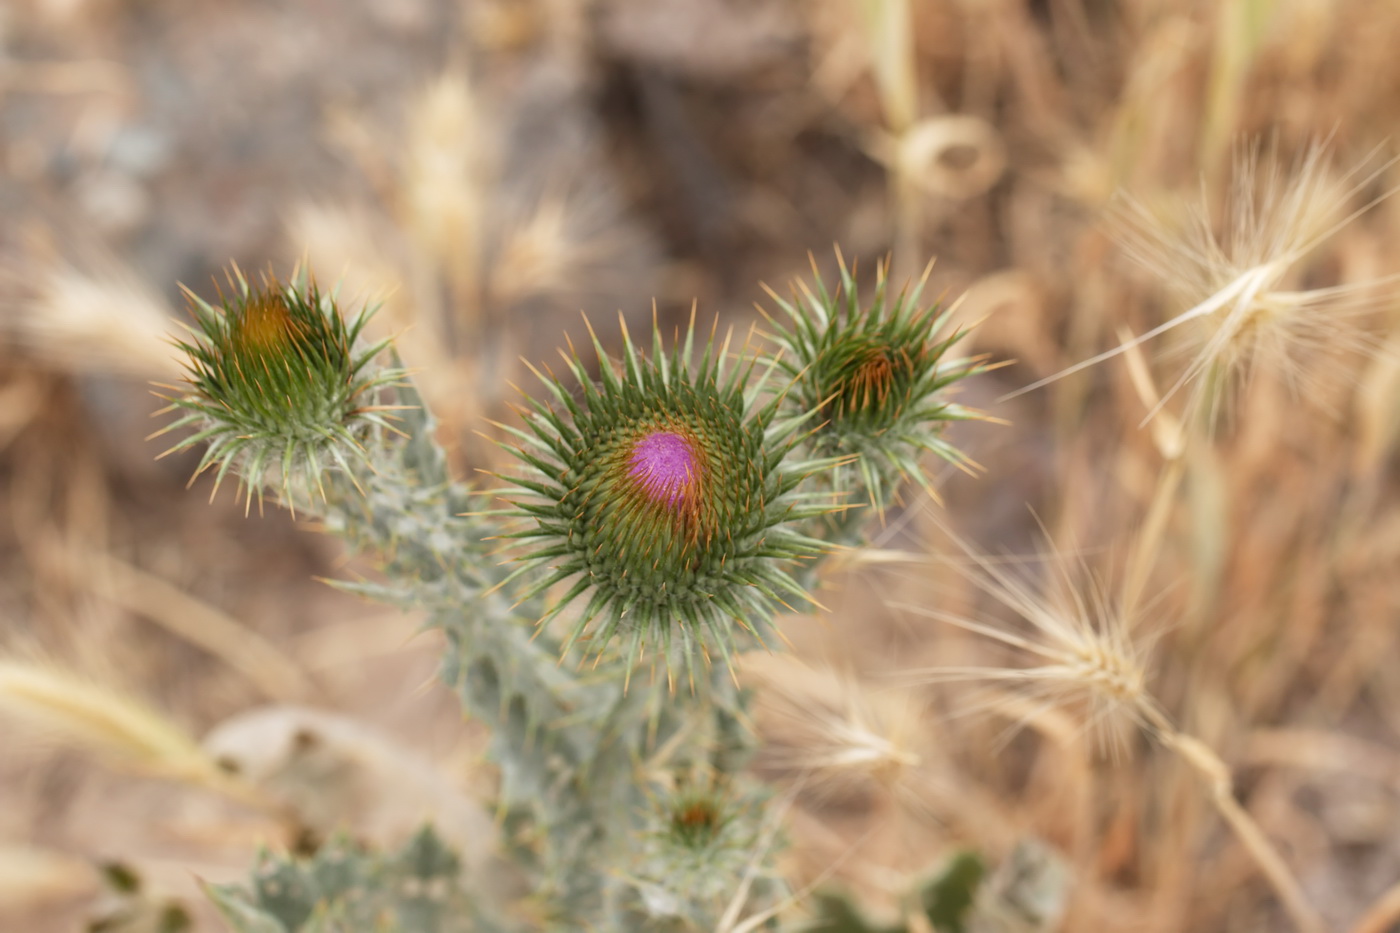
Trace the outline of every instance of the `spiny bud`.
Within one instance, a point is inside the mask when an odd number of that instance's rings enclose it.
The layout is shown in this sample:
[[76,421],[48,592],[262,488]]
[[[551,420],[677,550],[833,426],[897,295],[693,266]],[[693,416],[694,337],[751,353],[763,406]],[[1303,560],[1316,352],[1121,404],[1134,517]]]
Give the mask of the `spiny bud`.
[[838,492],[858,492],[881,511],[889,504],[899,479],[910,478],[929,487],[918,461],[926,450],[964,468],[971,462],[941,436],[946,422],[976,418],[978,414],[950,402],[946,392],[953,383],[987,368],[982,358],[949,358],[949,351],[962,335],[957,331],[941,337],[951,313],[936,304],[921,310],[918,303],[929,271],[911,291],[889,296],[887,264],[878,266],[874,298],[868,306],[861,303],[854,276],[838,252],[840,284],[834,296],[828,292],[814,266],[814,288],[798,282],[790,302],[769,291],[789,320],[775,322],[771,338],[782,351],[777,364],[794,380],[786,401],[794,412],[819,411],[823,423],[810,434],[810,442],[819,456],[851,458],[850,468],[839,468],[831,474]]
[[165,412],[178,411],[182,416],[157,434],[188,427],[196,430],[165,453],[169,454],[204,442],[208,444],[195,475],[217,467],[215,491],[229,472],[234,471],[250,497],[275,481],[289,505],[316,489],[324,498],[323,471],[329,466],[351,473],[351,462],[364,459],[364,439],[373,427],[388,428],[383,406],[373,404],[378,390],[403,376],[402,371],[379,366],[374,361],[389,341],[361,347],[356,344],[372,311],[364,310],[347,323],[331,296],[321,293],[309,276],[298,274],[285,286],[269,273],[255,289],[235,266],[229,274],[232,297],[222,296],[217,308],[185,290],[195,322],[190,340],[177,342],[187,355],[187,386],[174,388]]
[[743,796],[725,782],[713,776],[681,780],[677,787],[655,800],[646,819],[645,842],[639,849],[640,861],[636,873],[644,903],[653,916],[687,917],[699,928],[711,928],[720,910],[734,894],[759,842],[758,815],[762,812],[755,798]]
[[624,332],[623,364],[614,368],[594,335],[602,376],[595,385],[575,352],[563,358],[583,390],[579,399],[554,377],[537,372],[556,404],[534,401],[527,432],[506,428],[524,443],[513,452],[532,469],[504,494],[513,505],[507,512],[527,519],[527,527],[511,536],[533,543],[513,577],[538,569],[549,569],[525,598],[569,580],[572,585],[544,619],[579,600],[583,608],[562,648],[566,652],[587,635],[599,655],[615,638],[623,643],[630,671],[653,648],[662,657],[669,677],[678,665],[692,675],[697,657],[708,663],[716,652],[728,663],[739,631],[757,635],[770,619],[775,604],[807,595],[787,572],[791,561],[820,554],[823,545],[794,531],[792,524],[828,511],[794,490],[802,476],[829,463],[785,464],[792,428],[774,426],[777,402],[755,405],[763,378],[750,378],[755,366],[726,367],[726,347],[716,351],[712,339],[695,365],[693,320],[682,346],[666,351],[653,327],[653,351],[648,359]]
[[680,847],[692,851],[704,850],[718,840],[732,816],[724,812],[723,801],[712,791],[690,790],[681,793],[672,801],[667,813],[668,821],[667,829],[670,840]]

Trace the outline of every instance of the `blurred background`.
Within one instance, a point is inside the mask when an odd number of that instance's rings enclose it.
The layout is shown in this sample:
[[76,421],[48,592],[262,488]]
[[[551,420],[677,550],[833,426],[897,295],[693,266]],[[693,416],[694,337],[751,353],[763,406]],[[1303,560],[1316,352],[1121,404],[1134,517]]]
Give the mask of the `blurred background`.
[[[1400,270],[1392,139],[1400,112],[1400,5],[1384,0],[307,0],[292,3],[149,0],[6,0],[0,7],[0,926],[14,930],[157,929],[176,904],[201,929],[218,930],[194,883],[244,878],[259,844],[288,845],[276,821],[181,773],[182,744],[255,709],[263,718],[218,746],[297,809],[301,759],[314,752],[331,801],[299,821],[394,845],[422,814],[394,809],[408,779],[453,799],[491,791],[481,732],[433,680],[439,643],[414,620],[318,583],[365,571],[314,530],[188,479],[198,456],[162,458],[152,383],[178,383],[181,370],[167,338],[185,317],[177,282],[212,299],[230,261],[253,274],[306,264],[348,304],[374,300],[443,426],[460,477],[505,463],[485,437],[533,381],[519,359],[549,361],[586,312],[606,339],[614,315],[679,323],[692,308],[744,334],[794,279],[834,275],[837,245],[867,289],[882,258],[902,285],[936,257],[925,296],[957,300],[967,350],[1014,363],[968,383],[957,400],[1007,422],[960,424],[953,437],[984,469],[973,477],[931,462],[945,505],[915,497],[876,531],[879,553],[838,562],[819,597],[830,611],[784,623],[797,656],[755,658],[744,671],[758,692],[762,775],[799,790],[782,865],[797,887],[823,876],[880,918],[950,850],[972,846],[997,864],[1035,839],[1052,876],[1046,920],[1008,929],[1278,930],[1287,927],[1275,895],[1186,766],[1139,738],[1117,755],[1094,748],[1075,712],[975,699],[954,684],[896,688],[911,667],[1008,661],[971,636],[902,608],[935,604],[995,612],[949,556],[947,525],[988,553],[1042,554],[1049,539],[1113,586],[1159,486],[1162,451],[1142,422],[1151,401],[1118,359],[1007,402],[998,398],[1140,333],[1192,304],[1131,257],[1134,237],[1113,219],[1126,191],[1154,218],[1197,204],[1204,230],[1229,230],[1242,153],[1291,169],[1317,144],[1338,217],[1362,211],[1296,265],[1293,288],[1348,287],[1347,342],[1319,348],[1307,379],[1264,369],[1237,391],[1171,498],[1147,587],[1150,690],[1176,723],[1214,748],[1235,774],[1235,790],[1331,926],[1368,933],[1394,929],[1400,909],[1400,639],[1394,571],[1400,535],[1393,467],[1400,385],[1395,288],[1360,286]],[[1159,393],[1177,381],[1184,359],[1154,342],[1143,349]]]

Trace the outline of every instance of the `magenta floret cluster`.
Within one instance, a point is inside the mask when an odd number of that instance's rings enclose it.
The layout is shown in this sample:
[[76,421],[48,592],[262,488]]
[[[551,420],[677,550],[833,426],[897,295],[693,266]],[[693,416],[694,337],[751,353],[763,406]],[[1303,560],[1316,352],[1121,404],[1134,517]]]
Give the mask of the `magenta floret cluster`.
[[633,447],[629,461],[629,475],[650,500],[669,506],[676,506],[688,498],[699,476],[700,469],[699,458],[691,442],[680,434],[669,431],[656,431],[641,438]]

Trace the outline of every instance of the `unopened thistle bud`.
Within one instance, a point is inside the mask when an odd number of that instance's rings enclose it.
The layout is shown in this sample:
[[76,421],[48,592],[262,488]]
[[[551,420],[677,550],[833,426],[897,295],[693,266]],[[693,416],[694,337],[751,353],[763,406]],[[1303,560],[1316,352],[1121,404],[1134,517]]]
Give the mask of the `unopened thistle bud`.
[[929,451],[962,468],[971,465],[967,457],[942,437],[946,422],[979,418],[978,414],[951,402],[947,392],[955,382],[985,369],[984,359],[948,355],[962,332],[944,334],[950,314],[936,303],[922,310],[918,303],[929,272],[911,290],[890,298],[887,265],[878,267],[874,297],[869,305],[861,304],[854,276],[838,253],[841,284],[833,296],[817,274],[812,288],[800,282],[790,302],[769,291],[788,319],[775,322],[771,338],[781,350],[777,365],[793,380],[785,403],[796,413],[817,411],[821,422],[808,438],[818,456],[848,458],[850,465],[832,472],[837,491],[858,494],[881,511],[891,502],[898,480],[909,477],[929,489],[918,459]]
[[660,655],[669,676],[680,666],[693,676],[697,657],[707,663],[716,653],[728,664],[740,632],[760,636],[776,605],[807,596],[787,571],[791,561],[820,554],[822,545],[794,530],[794,524],[828,510],[795,490],[802,476],[826,463],[785,464],[791,430],[774,427],[775,402],[755,405],[763,378],[751,378],[754,366],[726,367],[725,352],[710,342],[693,365],[693,322],[682,345],[666,352],[655,328],[650,358],[637,348],[624,328],[624,360],[618,369],[608,363],[595,335],[602,379],[595,384],[574,352],[563,357],[583,391],[578,399],[557,379],[539,373],[555,404],[534,401],[527,432],[510,429],[523,443],[515,452],[532,470],[504,495],[529,526],[512,536],[532,543],[514,577],[536,569],[547,569],[525,598],[567,581],[572,584],[542,622],[578,601],[582,608],[562,648],[566,653],[584,637],[598,655],[614,640],[621,642],[631,670],[651,650]]
[[752,861],[761,834],[757,818],[762,811],[756,799],[743,797],[727,784],[713,777],[683,784],[653,802],[653,812],[648,815],[637,876],[646,906],[654,916],[677,916],[711,920],[734,894],[747,864]]
[[321,293],[309,276],[299,275],[286,285],[270,275],[255,289],[236,267],[228,276],[233,294],[216,307],[186,291],[195,325],[192,339],[178,342],[187,355],[187,385],[175,388],[168,409],[182,415],[158,434],[189,427],[196,430],[165,453],[172,453],[206,442],[207,447],[195,475],[215,468],[215,490],[231,470],[251,496],[271,483],[278,486],[289,505],[315,490],[324,497],[323,471],[331,467],[352,474],[351,463],[364,459],[366,434],[374,427],[388,428],[383,406],[374,404],[377,390],[401,378],[403,371],[381,367],[374,361],[389,341],[362,346],[357,342],[372,311],[360,311],[350,322],[343,318],[332,297]]

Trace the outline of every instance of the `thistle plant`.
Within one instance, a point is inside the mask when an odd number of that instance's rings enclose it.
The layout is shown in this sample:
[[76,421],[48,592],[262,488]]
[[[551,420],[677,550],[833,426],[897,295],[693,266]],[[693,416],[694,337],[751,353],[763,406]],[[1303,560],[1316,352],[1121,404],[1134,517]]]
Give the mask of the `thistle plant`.
[[[274,494],[378,561],[383,578],[343,584],[359,593],[422,611],[448,638],[442,673],[471,715],[493,726],[491,756],[500,770],[498,858],[522,883],[455,867],[439,901],[473,905],[474,929],[755,929],[777,915],[785,891],[769,864],[777,831],[764,795],[743,768],[752,743],[747,702],[732,669],[740,649],[775,646],[773,614],[812,603],[804,584],[830,546],[831,515],[841,514],[840,533],[849,540],[872,509],[851,508],[842,495],[884,507],[904,476],[923,484],[917,457],[926,450],[963,463],[939,431],[948,420],[972,416],[943,398],[952,384],[982,368],[978,361],[945,359],[957,335],[940,333],[947,313],[913,308],[919,292],[886,305],[883,270],[874,306],[862,310],[845,266],[837,300],[821,289],[788,310],[794,325],[767,347],[697,336],[694,321],[669,345],[654,322],[646,350],[623,328],[616,362],[589,328],[599,367],[595,377],[572,347],[563,355],[568,381],[537,368],[545,393],[528,404],[522,426],[500,425],[520,466],[495,490],[478,490],[453,478],[433,436],[435,421],[384,343],[364,340],[366,311],[343,318],[335,300],[304,276],[254,289],[236,272],[234,293],[217,308],[194,298],[189,385],[170,399],[176,427],[194,430],[173,449],[209,444],[198,469],[237,475],[248,497]],[[400,924],[412,909],[379,889],[349,901],[323,887],[319,862],[266,869],[302,880],[308,893],[288,912],[260,886],[217,891],[216,900],[238,930],[341,929],[349,921]],[[360,888],[394,877],[404,857],[354,862]]]
[[344,933],[382,929],[411,930],[421,933],[463,933],[489,928],[490,920],[456,883],[460,869],[459,860],[430,829],[424,828],[400,852],[385,855],[360,851],[346,839],[335,839],[306,863],[292,863],[265,856],[248,885],[206,886],[206,891],[236,929],[273,930],[311,930]]

